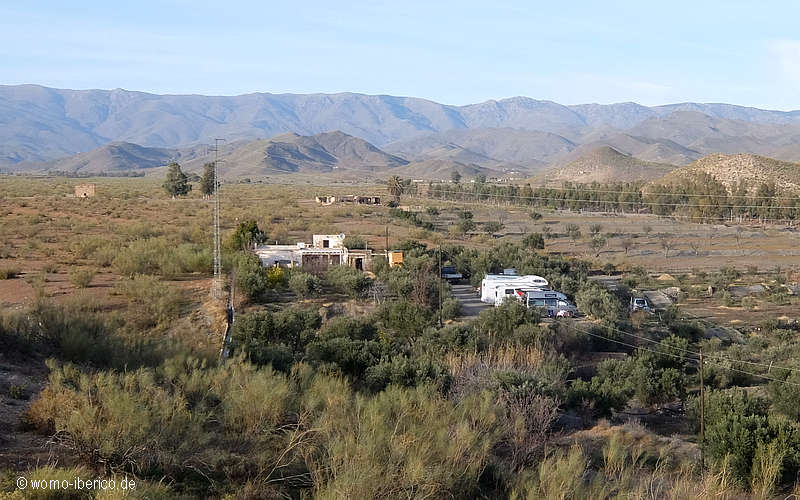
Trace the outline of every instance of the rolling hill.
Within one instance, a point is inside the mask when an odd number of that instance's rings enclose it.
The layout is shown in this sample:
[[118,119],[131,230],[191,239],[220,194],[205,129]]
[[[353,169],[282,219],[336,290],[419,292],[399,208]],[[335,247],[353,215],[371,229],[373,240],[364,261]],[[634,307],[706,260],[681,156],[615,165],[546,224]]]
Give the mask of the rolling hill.
[[754,191],[762,183],[769,183],[774,182],[779,189],[800,192],[800,163],[788,162],[752,154],[734,154],[730,155],[717,153],[706,156],[689,165],[676,169],[657,181],[662,184],[676,183],[683,179],[691,178],[699,172],[704,172],[714,177],[730,189],[741,181],[745,181]]
[[[405,159],[385,153],[366,141],[338,131],[308,136],[293,133],[283,134],[270,139],[250,141],[238,141],[225,146],[221,146],[219,158],[224,161],[223,176],[232,178],[251,177],[288,173],[330,173],[339,170],[356,170],[372,172],[396,168],[409,164]],[[187,171],[200,171],[203,164],[214,159],[210,153],[192,159],[185,164]]]
[[[386,153],[365,141],[338,131],[308,136],[302,136],[294,133],[284,134],[268,139],[251,141],[243,140],[220,144],[219,159],[224,161],[223,176],[231,178],[252,177],[288,173],[328,173],[344,170],[353,170],[369,172],[386,170],[409,164],[406,160]],[[148,171],[154,175],[161,175],[164,166],[173,160],[179,162],[186,171],[200,173],[205,163],[213,161],[214,155],[210,147],[200,146],[177,149],[145,147],[130,143],[121,142],[106,145],[91,151],[63,159],[47,162],[28,162],[17,165],[17,170],[25,172],[64,172],[81,175],[100,174],[116,174],[133,171]]]
[[477,177],[479,175],[484,175],[488,178],[498,178],[504,176],[503,172],[489,168],[483,167],[473,163],[467,164],[460,162],[447,159],[428,159],[430,160],[415,161],[405,166],[394,169],[391,173],[407,178],[413,179],[436,180],[451,180],[453,171],[457,171],[466,180]]
[[173,160],[180,161],[182,157],[191,156],[189,151],[183,154],[177,150],[162,148],[149,148],[126,142],[116,142],[101,147],[88,152],[58,160],[40,163],[30,162],[23,163],[18,166],[20,171],[54,171],[85,175],[103,173],[117,173],[149,169],[166,165]]
[[627,134],[614,130],[599,130],[586,135],[581,138],[581,144],[565,156],[557,158],[555,165],[565,165],[596,149],[603,147],[610,147],[622,153],[647,161],[677,165],[685,165],[701,157],[702,154],[668,139],[655,139]]
[[644,161],[622,153],[613,148],[605,146],[593,150],[565,165],[549,171],[533,179],[534,182],[549,184],[559,184],[563,182],[585,183],[590,182],[606,183],[617,181],[649,181],[662,178],[677,167],[673,165]]

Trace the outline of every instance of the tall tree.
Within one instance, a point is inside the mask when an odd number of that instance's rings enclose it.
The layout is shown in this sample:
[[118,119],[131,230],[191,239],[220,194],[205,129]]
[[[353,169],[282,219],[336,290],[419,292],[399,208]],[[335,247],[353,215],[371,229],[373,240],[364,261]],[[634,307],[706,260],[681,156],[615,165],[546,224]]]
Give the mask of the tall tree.
[[404,191],[404,186],[402,181],[399,176],[394,175],[389,178],[388,183],[388,188],[389,194],[393,196],[398,204],[401,198],[400,197]]
[[171,195],[173,199],[177,196],[185,196],[191,191],[192,187],[188,181],[188,177],[182,171],[179,164],[176,162],[172,162],[168,165],[168,169],[165,181],[163,185],[164,189]]
[[460,180],[461,180],[462,176],[458,171],[454,169],[451,173],[451,181],[455,184],[459,184]]
[[214,163],[206,163],[204,166],[204,170],[203,175],[201,181],[201,191],[204,197],[208,197],[214,193],[215,185],[215,180]]

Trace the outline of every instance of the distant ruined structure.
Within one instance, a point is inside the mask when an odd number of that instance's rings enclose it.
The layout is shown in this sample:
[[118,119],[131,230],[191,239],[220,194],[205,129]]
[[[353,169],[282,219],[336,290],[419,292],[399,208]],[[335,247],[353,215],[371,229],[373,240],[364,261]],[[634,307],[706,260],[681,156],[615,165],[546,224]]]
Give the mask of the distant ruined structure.
[[321,205],[346,204],[377,205],[381,205],[381,198],[377,196],[342,195],[338,196],[327,195],[329,196],[316,196],[315,201]]
[[95,184],[80,184],[75,186],[74,195],[79,198],[87,198],[95,196]]

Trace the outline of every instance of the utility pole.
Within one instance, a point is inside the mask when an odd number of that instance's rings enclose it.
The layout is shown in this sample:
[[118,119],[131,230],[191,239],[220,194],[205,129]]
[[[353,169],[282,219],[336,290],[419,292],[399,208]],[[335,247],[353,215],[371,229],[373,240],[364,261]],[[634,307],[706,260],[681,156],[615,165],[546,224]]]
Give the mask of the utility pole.
[[388,224],[385,228],[385,248],[387,261],[388,263],[389,243],[389,231]]
[[440,243],[439,248],[439,309],[439,328],[443,328],[443,301],[442,297],[443,293],[442,272],[442,249]]
[[700,460],[701,464],[701,472],[705,470],[704,463],[704,430],[705,432],[704,417],[704,361],[702,349],[699,350],[700,374],[700,450],[701,456]]

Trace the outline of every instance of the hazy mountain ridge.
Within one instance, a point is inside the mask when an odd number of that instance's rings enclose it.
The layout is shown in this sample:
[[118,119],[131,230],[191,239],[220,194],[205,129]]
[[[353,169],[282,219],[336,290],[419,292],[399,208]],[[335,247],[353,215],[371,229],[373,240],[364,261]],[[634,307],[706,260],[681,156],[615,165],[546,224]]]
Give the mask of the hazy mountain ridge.
[[539,169],[546,165],[554,158],[567,153],[576,147],[575,143],[559,135],[548,132],[507,128],[483,128],[479,129],[461,129],[426,135],[413,139],[391,143],[384,146],[385,150],[399,154],[410,160],[423,160],[439,157],[432,153],[448,146],[455,146],[478,157],[485,157],[498,164],[507,164],[511,166],[519,166],[530,169]]
[[[781,112],[723,104],[686,103],[649,107],[633,103],[566,105],[523,97],[517,97],[461,106],[446,105],[419,98],[347,93],[333,94],[278,94],[258,93],[235,96],[161,95],[123,90],[63,90],[32,85],[0,86],[0,164],[9,165],[27,161],[45,161],[68,156],[116,141],[130,142],[149,147],[176,148],[210,142],[218,136],[231,141],[269,137],[288,132],[310,135],[336,130],[365,140],[379,147],[392,142],[405,141],[426,135],[461,130],[481,130],[474,135],[485,140],[486,129],[503,128],[554,134],[566,143],[583,144],[582,138],[600,130],[665,141],[662,147],[671,150],[670,141],[703,154],[717,150],[729,152],[736,143],[763,155],[780,150],[783,155],[794,153],[792,147],[800,138],[800,111]],[[526,157],[526,161],[556,162],[557,158],[544,149]],[[473,151],[501,162],[519,163],[520,159],[496,158],[498,147]],[[702,136],[684,137],[679,132],[682,120],[688,120],[693,130]],[[707,124],[691,112],[708,118]],[[749,143],[741,137],[753,137]],[[722,129],[714,120],[721,120]]]

